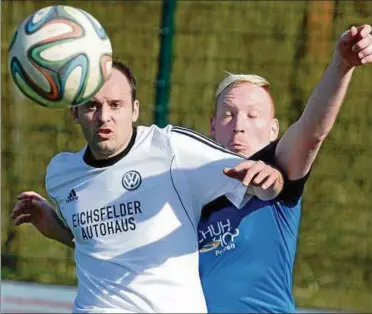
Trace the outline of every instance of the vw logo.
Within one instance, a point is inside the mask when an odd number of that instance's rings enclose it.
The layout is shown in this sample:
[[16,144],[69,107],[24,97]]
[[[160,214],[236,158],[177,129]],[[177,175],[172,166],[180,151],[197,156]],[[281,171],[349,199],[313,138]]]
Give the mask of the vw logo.
[[142,181],[141,176],[139,173],[139,172],[133,170],[124,174],[122,181],[124,187],[128,190],[134,190],[138,188],[141,184]]

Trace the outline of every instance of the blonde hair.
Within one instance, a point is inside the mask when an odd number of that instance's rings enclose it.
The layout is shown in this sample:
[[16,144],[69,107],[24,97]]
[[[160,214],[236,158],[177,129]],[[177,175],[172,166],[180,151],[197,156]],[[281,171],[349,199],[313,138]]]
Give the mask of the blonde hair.
[[216,95],[216,101],[218,98],[222,93],[224,91],[231,86],[236,83],[243,82],[247,82],[260,87],[265,87],[269,88],[270,84],[266,79],[260,76],[253,74],[234,74],[229,72],[225,72],[228,74],[220,83],[217,88]]

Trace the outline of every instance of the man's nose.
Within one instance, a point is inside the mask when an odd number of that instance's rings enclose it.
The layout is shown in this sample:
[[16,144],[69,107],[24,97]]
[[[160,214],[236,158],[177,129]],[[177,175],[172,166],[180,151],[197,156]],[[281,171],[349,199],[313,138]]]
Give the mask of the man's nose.
[[108,105],[107,104],[103,104],[99,109],[97,113],[97,117],[101,122],[105,123],[109,121],[110,121],[111,117],[111,113]]
[[235,124],[233,130],[234,134],[241,133],[245,133],[245,124],[244,117],[240,114],[236,116],[235,120]]

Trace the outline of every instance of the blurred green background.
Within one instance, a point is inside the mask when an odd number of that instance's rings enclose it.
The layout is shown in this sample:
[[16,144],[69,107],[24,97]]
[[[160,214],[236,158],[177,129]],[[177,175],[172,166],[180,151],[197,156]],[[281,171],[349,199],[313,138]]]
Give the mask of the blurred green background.
[[[333,53],[336,39],[350,26],[371,22],[372,1],[178,1],[175,16],[175,29],[169,123],[193,128],[207,135],[209,118],[213,110],[213,96],[217,84],[225,75],[224,71],[256,73],[267,78],[271,83],[282,132],[299,117],[313,88],[321,76]],[[141,124],[153,124],[156,77],[160,44],[159,37],[162,1],[1,1],[2,21],[1,35],[2,71],[1,83],[2,119],[1,141],[2,147],[1,195],[2,217],[2,279],[19,280],[74,285],[76,281],[72,250],[44,238],[31,226],[13,227],[9,217],[18,192],[32,189],[45,194],[44,183],[45,168],[51,157],[59,151],[72,151],[80,149],[84,142],[79,130],[73,123],[67,110],[52,110],[40,107],[18,96],[13,87],[7,67],[7,50],[12,33],[21,21],[36,10],[49,5],[64,4],[82,8],[96,17],[104,26],[112,42],[115,56],[128,63],[136,74],[139,85],[139,99],[141,103]],[[358,311],[372,311],[372,216],[371,212],[372,132],[368,131],[372,121],[372,67],[357,68],[339,118],[332,132],[321,150],[306,188],[295,272],[294,292],[298,306],[330,308]]]

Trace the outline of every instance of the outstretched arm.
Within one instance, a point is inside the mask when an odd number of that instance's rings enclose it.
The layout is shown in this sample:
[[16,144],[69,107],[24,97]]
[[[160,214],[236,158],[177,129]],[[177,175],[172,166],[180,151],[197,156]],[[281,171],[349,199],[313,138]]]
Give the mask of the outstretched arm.
[[363,64],[372,63],[372,40],[371,31],[372,29],[370,25],[362,25],[357,28],[353,27],[348,31],[343,34],[337,43],[335,52],[332,60],[319,83],[314,90],[309,99],[305,109],[300,119],[291,126],[285,133],[279,142],[276,151],[276,160],[290,180],[296,180],[302,178],[307,174],[311,167],[323,142],[331,130],[334,124],[348,88],[355,67]]

